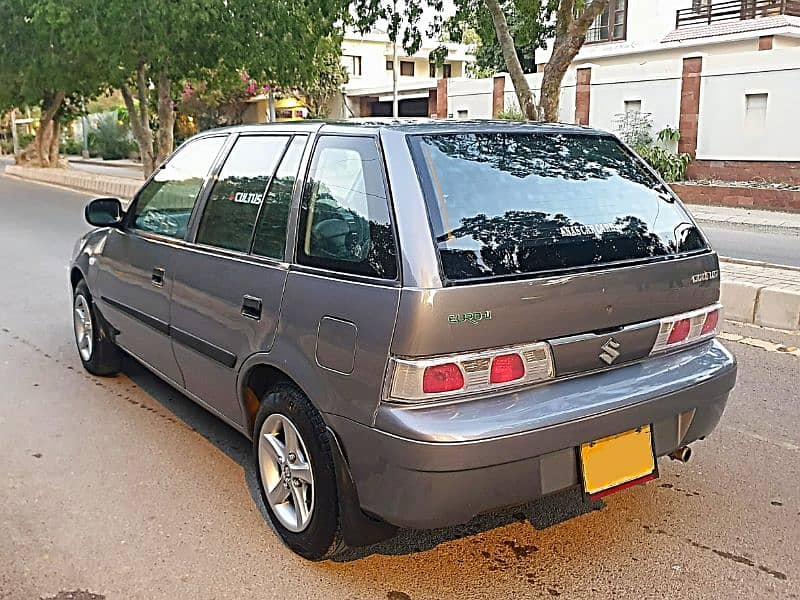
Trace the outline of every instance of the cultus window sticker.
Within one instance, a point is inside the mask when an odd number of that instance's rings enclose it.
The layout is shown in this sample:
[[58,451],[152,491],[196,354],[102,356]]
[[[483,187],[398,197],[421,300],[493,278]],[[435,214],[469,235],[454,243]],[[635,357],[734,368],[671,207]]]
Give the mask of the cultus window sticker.
[[492,316],[491,311],[470,312],[457,314],[452,314],[448,316],[448,322],[452,324],[461,324],[467,322],[474,324],[484,320],[491,320]]
[[237,203],[250,204],[261,204],[262,195],[261,193],[245,192],[232,192],[228,195],[228,199],[232,201]]

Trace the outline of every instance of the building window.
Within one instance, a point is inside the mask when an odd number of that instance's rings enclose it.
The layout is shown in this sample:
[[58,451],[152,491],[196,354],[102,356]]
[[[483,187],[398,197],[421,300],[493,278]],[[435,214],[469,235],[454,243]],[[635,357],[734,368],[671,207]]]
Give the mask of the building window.
[[393,71],[393,61],[391,60],[387,60],[386,63],[386,70],[389,71]]
[[400,76],[414,76],[414,61],[400,61]]
[[343,67],[348,74],[352,76],[361,76],[362,72],[362,57],[357,55],[342,55],[341,59]]
[[443,78],[451,78],[452,76],[452,65],[450,64],[444,64],[443,67]]
[[768,94],[766,93],[745,94],[745,125],[747,129],[753,130],[764,129],[766,125]]
[[624,111],[626,115],[631,114],[640,114],[642,110],[642,100],[625,100],[624,103]]
[[592,43],[624,40],[626,37],[626,26],[627,0],[611,0],[608,7],[595,20],[587,32],[586,37],[586,43]]
[[436,78],[436,63],[432,62],[429,65],[429,77],[432,78]]

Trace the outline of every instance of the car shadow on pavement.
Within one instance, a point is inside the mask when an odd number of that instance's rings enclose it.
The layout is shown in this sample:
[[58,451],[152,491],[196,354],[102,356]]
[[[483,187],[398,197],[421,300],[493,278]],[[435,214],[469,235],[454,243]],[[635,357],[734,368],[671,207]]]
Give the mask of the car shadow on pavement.
[[[528,520],[539,531],[586,513],[601,509],[604,505],[603,501],[587,502],[579,489],[574,488],[532,501],[525,505],[478,516],[466,523],[451,527],[429,530],[414,530],[400,529],[394,538],[366,547],[349,549],[335,558],[335,562],[349,562],[375,555],[399,556],[427,551],[443,543],[474,535],[517,522]],[[123,365],[123,371],[130,379],[153,399],[192,430],[202,436],[242,467],[246,484],[252,499],[268,526],[275,531],[262,500],[253,464],[251,442],[239,432],[190,399],[161,380],[131,358],[126,358]]]

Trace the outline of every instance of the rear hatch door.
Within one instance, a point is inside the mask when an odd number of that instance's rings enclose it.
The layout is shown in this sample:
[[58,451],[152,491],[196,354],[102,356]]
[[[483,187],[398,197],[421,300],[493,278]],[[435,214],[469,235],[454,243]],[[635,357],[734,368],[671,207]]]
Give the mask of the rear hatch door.
[[712,305],[719,299],[718,259],[682,205],[639,159],[613,137],[603,134],[521,130],[410,135],[409,142],[424,192],[444,286],[440,290],[403,289],[392,353],[403,356],[425,356],[454,353],[547,340],[551,342],[558,375],[569,374],[605,367],[599,357],[610,338],[619,346],[617,364],[642,358],[650,352],[658,332],[658,319]]

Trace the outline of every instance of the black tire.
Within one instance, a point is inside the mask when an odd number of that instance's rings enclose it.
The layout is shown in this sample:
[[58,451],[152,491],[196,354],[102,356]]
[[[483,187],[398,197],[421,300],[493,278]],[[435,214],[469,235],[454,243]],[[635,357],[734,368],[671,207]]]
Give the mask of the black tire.
[[[253,440],[253,458],[262,499],[275,529],[288,547],[297,554],[309,560],[319,561],[331,558],[345,549],[342,537],[335,467],[329,436],[320,414],[305,395],[294,384],[280,383],[264,396],[256,417]],[[294,532],[284,527],[268,501],[259,460],[259,445],[262,428],[267,418],[276,413],[290,420],[298,432],[308,453],[313,475],[314,503],[310,521],[303,531]]]
[[92,324],[91,330],[92,346],[90,355],[88,359],[82,354],[77,335],[75,336],[78,349],[78,355],[84,368],[93,375],[102,376],[112,376],[118,374],[121,368],[121,353],[119,349],[114,343],[111,335],[109,326],[95,308],[86,282],[82,279],[75,287],[73,295],[73,312],[79,296],[84,299]]

